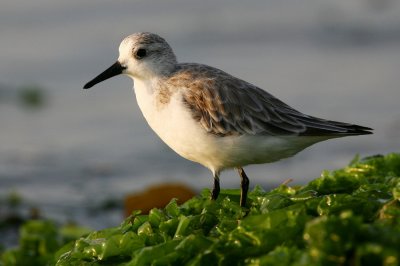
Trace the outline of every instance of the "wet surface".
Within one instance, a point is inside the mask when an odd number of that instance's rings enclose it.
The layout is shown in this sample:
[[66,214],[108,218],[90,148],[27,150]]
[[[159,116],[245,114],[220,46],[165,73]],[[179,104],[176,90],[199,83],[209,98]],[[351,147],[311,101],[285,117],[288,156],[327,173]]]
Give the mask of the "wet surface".
[[[43,215],[61,222],[74,221],[95,228],[101,228],[117,224],[121,221],[122,210],[93,214],[92,210],[108,199],[121,199],[127,194],[161,182],[181,182],[198,190],[212,186],[211,175],[207,169],[182,159],[163,144],[149,128],[138,109],[130,80],[125,77],[117,77],[86,91],[81,90],[84,84],[115,61],[120,40],[130,33],[143,30],[156,32],[166,38],[174,49],[179,61],[205,63],[222,69],[261,87],[302,112],[328,119],[355,123],[374,128],[375,135],[338,139],[315,145],[295,157],[269,165],[251,166],[246,169],[252,185],[273,186],[293,177],[295,183],[301,184],[319,175],[321,170],[342,167],[358,152],[363,156],[399,150],[400,136],[398,132],[399,124],[400,74],[400,18],[394,15],[400,8],[393,0],[393,6],[376,11],[369,7],[344,4],[343,0],[330,7],[316,1],[301,1],[297,4],[259,1],[251,5],[237,1],[224,9],[225,2],[188,4],[181,1],[167,3],[131,4],[128,0],[112,4],[102,3],[94,6],[87,1],[71,1],[61,4],[43,0],[41,5],[10,3],[2,5],[0,20],[2,31],[0,74],[0,195],[4,197],[13,190],[23,198],[23,210],[37,206]],[[34,83],[43,89],[47,103],[41,108],[34,110],[21,106],[16,97],[18,88]],[[239,178],[234,171],[226,171],[221,178],[221,187],[239,187]]]

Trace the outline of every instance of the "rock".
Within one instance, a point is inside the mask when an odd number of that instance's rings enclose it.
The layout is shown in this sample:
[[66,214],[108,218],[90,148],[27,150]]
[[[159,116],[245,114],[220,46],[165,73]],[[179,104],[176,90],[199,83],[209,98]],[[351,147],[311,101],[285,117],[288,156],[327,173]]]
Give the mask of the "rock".
[[163,208],[169,203],[171,199],[176,198],[178,203],[181,204],[196,195],[195,191],[185,185],[181,184],[161,184],[149,188],[141,193],[130,194],[125,197],[124,204],[124,212],[125,216],[129,216],[134,210],[141,210],[142,214],[146,214],[153,208]]

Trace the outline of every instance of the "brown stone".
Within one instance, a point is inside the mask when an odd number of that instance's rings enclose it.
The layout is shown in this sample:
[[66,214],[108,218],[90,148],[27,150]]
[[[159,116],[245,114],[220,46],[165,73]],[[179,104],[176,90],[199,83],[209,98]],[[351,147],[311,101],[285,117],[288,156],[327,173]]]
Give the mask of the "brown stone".
[[142,214],[146,214],[153,208],[163,208],[169,203],[171,199],[176,198],[178,203],[181,204],[195,196],[196,194],[192,189],[182,184],[163,184],[150,187],[146,190],[140,193],[130,194],[125,197],[124,204],[124,214],[127,218],[134,210],[141,210]]

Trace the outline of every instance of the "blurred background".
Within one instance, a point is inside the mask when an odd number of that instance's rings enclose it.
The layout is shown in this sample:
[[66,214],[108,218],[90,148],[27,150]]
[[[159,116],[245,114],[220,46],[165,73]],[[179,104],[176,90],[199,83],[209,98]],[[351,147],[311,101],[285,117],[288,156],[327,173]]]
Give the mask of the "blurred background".
[[[181,158],[160,141],[147,125],[138,108],[129,78],[120,76],[106,81],[87,91],[82,90],[83,85],[116,61],[120,41],[127,35],[140,31],[154,32],[164,37],[173,48],[180,62],[199,62],[217,67],[261,87],[302,112],[328,119],[354,123],[374,128],[374,135],[354,137],[332,140],[312,146],[293,158],[267,165],[250,166],[246,168],[252,186],[258,184],[267,189],[282,183],[289,178],[295,179],[292,184],[303,184],[320,175],[322,170],[343,167],[358,153],[363,156],[399,151],[400,133],[400,2],[395,0],[322,0],[190,1],[185,0],[157,1],[99,1],[76,0],[66,1],[37,0],[33,1],[2,1],[0,11],[0,216],[10,212],[26,216],[31,212],[62,222],[73,221],[97,229],[118,224],[123,212],[102,210],[117,205],[126,193],[139,192],[151,185],[172,182],[185,184],[197,191],[212,186],[211,174],[206,168]],[[220,179],[222,188],[239,188],[239,177],[234,171],[225,171]]]

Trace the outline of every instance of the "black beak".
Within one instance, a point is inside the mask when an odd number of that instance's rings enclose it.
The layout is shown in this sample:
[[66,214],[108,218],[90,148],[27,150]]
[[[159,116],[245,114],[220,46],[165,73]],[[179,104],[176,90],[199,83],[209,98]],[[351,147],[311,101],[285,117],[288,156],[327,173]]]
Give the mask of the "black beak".
[[83,89],[88,89],[101,82],[105,80],[120,74],[122,74],[122,71],[126,68],[123,66],[117,61],[111,66],[107,69],[92,80],[88,82],[88,83],[84,85]]

